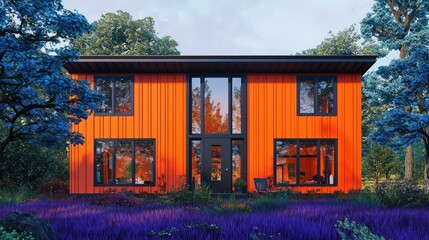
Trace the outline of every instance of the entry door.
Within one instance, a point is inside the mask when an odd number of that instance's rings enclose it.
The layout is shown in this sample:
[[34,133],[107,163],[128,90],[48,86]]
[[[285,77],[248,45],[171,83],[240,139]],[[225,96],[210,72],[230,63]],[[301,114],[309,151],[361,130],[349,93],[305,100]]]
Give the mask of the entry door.
[[207,183],[213,192],[231,192],[232,187],[231,184],[231,160],[230,139],[222,138],[209,138],[204,140],[204,157],[203,172],[202,177],[204,182]]

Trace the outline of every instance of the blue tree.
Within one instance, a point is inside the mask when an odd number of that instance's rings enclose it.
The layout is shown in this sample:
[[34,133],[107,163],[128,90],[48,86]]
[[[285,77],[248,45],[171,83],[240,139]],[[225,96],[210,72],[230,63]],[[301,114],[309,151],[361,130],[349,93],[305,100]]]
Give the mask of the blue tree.
[[87,81],[71,80],[69,76],[64,70],[63,65],[67,62],[76,61],[79,53],[68,46],[69,41],[78,37],[91,29],[85,17],[76,12],[64,9],[60,0],[29,0],[25,1],[13,0],[0,0],[0,126],[4,134],[0,134],[0,160],[2,160],[4,152],[9,143],[21,139],[34,143],[49,145],[56,144],[64,144],[66,140],[75,144],[83,143],[83,136],[76,132],[71,132],[71,123],[77,123],[86,118],[95,107],[100,95],[91,90]]
[[[372,11],[368,13],[361,23],[361,28],[362,36],[366,39],[370,39],[374,37],[386,47],[391,50],[398,50],[400,59],[406,58],[415,49],[421,47],[423,42],[428,43],[429,35],[429,1],[425,0],[374,0]],[[412,179],[413,160],[412,151],[412,145],[406,147],[406,152],[404,164],[405,168],[405,179]],[[394,82],[391,86],[397,86]]]
[[371,139],[380,144],[389,145],[397,149],[417,142],[423,140],[426,152],[425,160],[424,179],[427,184],[429,180],[429,48],[418,48],[408,57],[404,59],[391,61],[390,66],[380,67],[378,72],[386,81],[398,83],[397,88],[400,88],[396,92],[388,109],[383,120],[377,121],[375,125],[376,129],[371,135]]
[[375,37],[385,46],[392,50],[400,50],[400,58],[406,58],[412,51],[420,46],[422,42],[427,41],[429,34],[429,28],[428,24],[429,18],[429,1],[425,0],[374,0],[374,4],[371,12],[368,13],[361,23],[361,31],[364,38],[368,39]]

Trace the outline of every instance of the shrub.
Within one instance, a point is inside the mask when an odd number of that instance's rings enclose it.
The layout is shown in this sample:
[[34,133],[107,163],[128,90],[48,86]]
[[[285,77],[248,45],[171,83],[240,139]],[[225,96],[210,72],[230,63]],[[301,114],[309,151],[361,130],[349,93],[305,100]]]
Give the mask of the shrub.
[[373,234],[364,224],[363,226],[358,224],[354,221],[350,222],[346,217],[343,221],[338,220],[336,225],[335,226],[335,227],[341,238],[341,239],[346,240],[352,239],[357,240],[384,240],[384,237]]
[[383,204],[393,207],[397,206],[412,207],[416,207],[424,205],[428,203],[428,193],[423,190],[423,189],[418,187],[417,184],[412,181],[394,181],[382,183],[377,185],[375,189],[377,195],[380,199]]
[[17,189],[0,188],[0,204],[5,203],[22,203],[34,198],[33,192],[29,189],[26,187],[20,187]]
[[207,203],[211,202],[211,195],[212,193],[208,185],[204,184],[192,191],[187,187],[189,186],[182,186],[176,189],[177,188],[172,188],[167,194],[161,197],[166,202],[183,203],[188,204]]
[[350,200],[358,204],[368,206],[379,206],[382,204],[381,200],[376,193],[373,192],[368,189],[362,189],[364,190],[360,190],[350,191],[348,195]]
[[26,187],[35,190],[40,184],[44,183],[53,178],[58,178],[62,180],[68,180],[68,159],[65,146],[64,148],[51,148],[33,145],[20,141],[10,143],[5,152],[4,158],[0,163],[0,180],[4,185],[14,187]]
[[98,195],[91,203],[95,205],[106,206],[131,207],[139,205],[141,201],[137,198],[131,195],[127,195],[127,193],[122,191],[118,192],[114,190],[107,190],[102,194]]
[[2,227],[0,225],[0,239],[5,240],[34,240],[35,238],[33,237],[31,233],[25,232],[19,233],[15,230],[7,231]]
[[55,178],[41,184],[37,187],[36,192],[36,193],[41,194],[45,194],[43,195],[48,196],[51,198],[60,198],[64,197],[69,194],[69,185],[68,181],[61,180]]

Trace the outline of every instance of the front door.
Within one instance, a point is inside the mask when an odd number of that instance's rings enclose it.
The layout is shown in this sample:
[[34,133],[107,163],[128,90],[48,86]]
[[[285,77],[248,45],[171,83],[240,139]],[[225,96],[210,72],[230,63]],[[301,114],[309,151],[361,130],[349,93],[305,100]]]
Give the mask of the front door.
[[209,138],[204,140],[204,150],[203,164],[202,179],[205,183],[209,185],[213,192],[230,192],[232,187],[231,184],[232,175],[231,174],[231,152],[230,139],[224,138]]

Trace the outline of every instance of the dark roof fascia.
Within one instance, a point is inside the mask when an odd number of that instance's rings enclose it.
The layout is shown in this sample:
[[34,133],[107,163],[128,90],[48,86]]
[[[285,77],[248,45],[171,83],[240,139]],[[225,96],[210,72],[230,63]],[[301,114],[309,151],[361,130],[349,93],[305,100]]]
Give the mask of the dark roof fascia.
[[212,63],[221,62],[283,62],[287,63],[292,62],[375,62],[377,56],[371,55],[343,56],[300,55],[296,56],[270,55],[271,56],[263,55],[248,56],[244,55],[218,56],[215,55],[211,56],[187,56],[179,55],[177,56],[81,56],[78,62],[182,62],[186,63],[199,62],[214,62]]
[[[125,72],[133,72],[133,70],[149,72],[181,72],[185,73],[198,71],[205,72],[205,68],[211,69],[211,72],[221,72],[225,69],[229,69],[229,72],[233,71],[242,72],[262,72],[266,73],[275,72],[273,65],[280,66],[284,69],[288,66],[294,66],[294,63],[300,63],[300,68],[292,68],[291,72],[302,72],[306,73],[321,72],[314,69],[315,64],[323,70],[322,72],[330,72],[333,68],[327,66],[333,63],[344,64],[350,63],[359,64],[358,68],[343,69],[341,72],[365,73],[376,61],[376,56],[370,55],[348,56],[322,56],[300,55],[227,55],[210,55],[206,56],[200,55],[178,55],[174,56],[81,56],[78,61],[66,64],[65,67],[70,73],[89,73],[94,72],[91,66],[95,66],[107,72],[114,72],[111,67],[122,68],[124,63],[136,63],[140,65],[140,68],[130,68]],[[262,66],[260,70],[250,69],[248,64],[255,64],[259,63]],[[151,71],[151,66],[155,66],[157,70]],[[322,66],[326,64],[326,69]],[[175,68],[175,71],[170,70]]]

